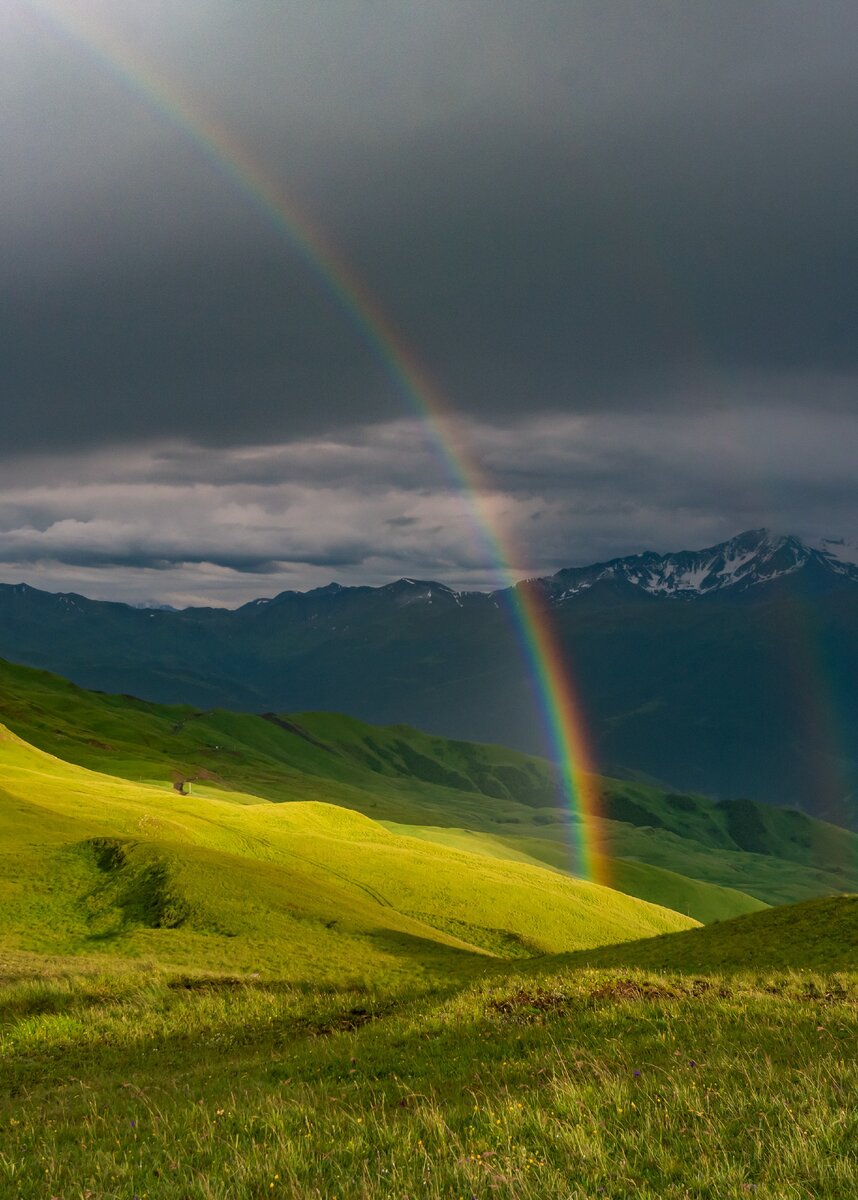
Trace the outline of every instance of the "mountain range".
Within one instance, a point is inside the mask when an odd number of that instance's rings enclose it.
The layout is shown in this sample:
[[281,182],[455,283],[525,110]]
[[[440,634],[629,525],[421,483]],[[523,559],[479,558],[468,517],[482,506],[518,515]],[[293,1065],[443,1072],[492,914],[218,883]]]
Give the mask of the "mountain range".
[[654,596],[686,599],[727,592],[735,596],[795,575],[804,587],[809,583],[825,591],[843,583],[858,584],[858,546],[847,544],[845,540],[823,539],[812,546],[793,536],[779,536],[764,528],[747,532],[707,549],[662,555],[648,552],[586,567],[564,569],[546,580],[541,580],[555,604],[565,604],[594,586],[607,583],[628,587]]
[[[797,807],[840,824],[855,824],[858,769],[858,547],[830,539],[813,543],[756,529],[704,550],[661,555],[650,552],[567,570],[516,585],[531,590],[551,611],[562,650],[587,717],[596,761],[609,773],[649,780],[723,799],[745,796]],[[335,710],[376,722],[407,722],[434,733],[545,752],[546,744],[516,628],[510,618],[510,591],[462,592],[433,581],[403,579],[379,588],[330,586],[253,601],[237,609],[141,607],[38,591],[23,584],[0,586],[0,655],[16,662],[56,670],[84,687],[133,694],[154,701],[255,711]]]

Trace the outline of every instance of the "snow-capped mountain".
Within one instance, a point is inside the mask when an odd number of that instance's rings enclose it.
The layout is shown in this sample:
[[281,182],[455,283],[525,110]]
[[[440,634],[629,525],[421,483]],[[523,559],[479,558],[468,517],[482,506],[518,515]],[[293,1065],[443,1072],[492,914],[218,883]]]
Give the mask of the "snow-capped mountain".
[[142,600],[131,603],[129,606],[138,610],[164,612],[174,612],[179,611],[172,605],[154,600]]
[[[756,529],[706,549],[665,554],[645,553],[565,570],[520,586],[540,590],[554,610],[558,660],[568,662],[590,730],[595,756],[608,774],[630,770],[682,789],[724,797],[747,796],[796,805],[846,822],[858,788],[858,547],[832,538],[812,541]],[[384,724],[409,723],[433,733],[545,752],[543,723],[505,591],[459,591],[429,579],[405,578],[380,587],[331,585],[306,592],[289,591],[230,610],[201,607],[162,612],[0,583],[0,658],[52,670],[83,686],[168,703],[264,712],[336,711]]]
[[[683,551],[661,555],[651,551],[581,567],[565,568],[551,576],[529,579],[526,586],[540,588],[553,607],[563,608],[590,595],[594,601],[618,597],[631,599],[642,594],[669,599],[691,599],[729,590],[737,594],[794,575],[799,581],[812,574],[818,586],[858,583],[858,547],[842,540],[822,539],[812,545],[790,535],[778,535],[764,528],[745,532],[717,545],[696,551]],[[508,588],[491,592],[459,591],[436,581],[403,578],[379,587],[349,587],[334,583],[305,592],[285,592],[273,598],[253,601],[239,612],[286,606],[311,611],[314,622],[342,613],[345,607],[360,603],[363,611],[385,612],[428,605],[482,611],[486,606],[503,607]]]
[[660,555],[648,552],[585,567],[564,569],[542,582],[555,604],[563,604],[600,584],[612,584],[657,596],[687,599],[730,589],[740,592],[804,571],[814,572],[821,580],[858,582],[858,546],[824,538],[810,545],[794,536],[775,534],[765,528],[741,533],[730,540],[705,549]]

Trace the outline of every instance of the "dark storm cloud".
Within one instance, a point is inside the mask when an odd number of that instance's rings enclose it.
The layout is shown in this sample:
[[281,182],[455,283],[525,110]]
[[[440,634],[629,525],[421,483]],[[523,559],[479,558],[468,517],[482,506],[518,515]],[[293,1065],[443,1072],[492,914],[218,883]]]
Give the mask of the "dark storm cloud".
[[514,567],[531,574],[642,550],[701,546],[759,524],[805,535],[855,536],[858,423],[858,156],[853,151],[858,85],[854,64],[858,11],[852,3],[647,2],[327,0],[323,3],[211,0],[10,0],[0,15],[0,579],[116,597],[234,603],[287,588],[420,576],[464,587],[496,587],[499,574],[463,494],[356,319],[300,251],[199,144],[93,50],[62,31],[63,16],[119,46],[231,138],[338,246],[458,412],[457,436],[486,474],[485,509],[512,544]]
[[4,454],[59,445],[144,442],[176,436],[220,446],[324,433],[402,413],[402,399],[352,323],[300,257],[187,138],[43,16],[48,9],[105,24],[200,110],[219,122],[338,242],[455,404],[466,414],[514,420],[527,411],[598,412],[774,404],[815,375],[823,385],[802,399],[832,411],[853,404],[858,300],[858,157],[853,152],[858,83],[853,61],[858,11],[848,3],[499,3],[269,3],[190,0],[181,6],[93,0],[33,6],[20,0],[4,7],[0,43],[0,143],[6,165],[0,185],[0,271],[4,287],[0,348]]

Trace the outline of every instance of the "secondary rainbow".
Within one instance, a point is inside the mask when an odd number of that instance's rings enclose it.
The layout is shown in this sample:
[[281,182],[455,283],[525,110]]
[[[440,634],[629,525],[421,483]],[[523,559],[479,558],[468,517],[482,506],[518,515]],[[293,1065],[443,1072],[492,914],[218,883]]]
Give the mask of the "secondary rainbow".
[[596,826],[598,799],[581,711],[561,653],[554,624],[538,587],[518,583],[511,564],[522,561],[488,505],[489,482],[462,440],[452,410],[374,297],[321,228],[261,167],[233,135],[167,82],[123,40],[92,17],[46,0],[21,0],[29,10],[98,61],[124,89],[133,93],[191,141],[206,160],[230,182],[301,256],[385,366],[408,405],[418,417],[454,484],[468,497],[478,533],[506,586],[511,610],[533,684],[534,693],[560,774],[565,802],[575,820],[571,829],[572,871],[597,882],[607,882],[604,858],[597,853]]

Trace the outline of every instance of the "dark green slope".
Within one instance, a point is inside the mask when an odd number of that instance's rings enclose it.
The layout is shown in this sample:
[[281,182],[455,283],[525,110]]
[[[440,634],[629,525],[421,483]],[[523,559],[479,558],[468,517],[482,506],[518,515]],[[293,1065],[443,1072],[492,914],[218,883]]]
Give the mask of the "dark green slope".
[[[210,787],[256,795],[271,801],[326,800],[417,831],[422,836],[441,841],[449,830],[466,830],[484,841],[471,847],[497,856],[523,857],[563,870],[570,868],[570,816],[557,807],[556,781],[550,763],[500,747],[445,740],[403,726],[377,727],[331,713],[259,716],[156,705],[131,698],[90,693],[51,675],[0,661],[0,720],[25,740],[70,762],[132,780],[196,780]],[[639,784],[605,779],[600,781],[604,818],[601,828],[604,852],[617,862],[610,872],[617,888],[707,921],[749,911],[763,903],[779,903],[858,888],[858,837],[800,814],[745,802],[721,805]]]
[[599,612],[596,607],[568,609],[557,616],[562,638],[586,703],[600,761],[616,770],[626,768],[668,781],[677,788],[721,797],[752,796],[778,805],[797,805],[814,815],[843,825],[858,822],[854,798],[858,791],[858,606],[854,590],[810,597],[763,590],[742,602],[711,597],[699,602],[632,602]]
[[[58,671],[85,686],[140,695],[156,701],[255,711],[338,710],[379,724],[399,720],[449,736],[497,742],[542,754],[546,746],[505,603],[480,594],[457,596],[436,585],[404,581],[381,588],[328,588],[287,594],[233,611],[211,609],[157,612],[0,585],[0,656]],[[627,586],[599,583],[553,608],[558,635],[588,713],[598,760],[614,774],[632,770],[682,789],[724,798],[746,795],[778,805],[793,805],[840,825],[858,822],[854,798],[858,793],[858,588],[854,583],[822,588],[807,571],[736,596],[721,593],[682,600],[653,596]]]
[[858,894],[819,899],[770,909],[695,929],[569,956],[566,962],[595,967],[637,967],[692,972],[769,969],[855,970],[858,966]]

